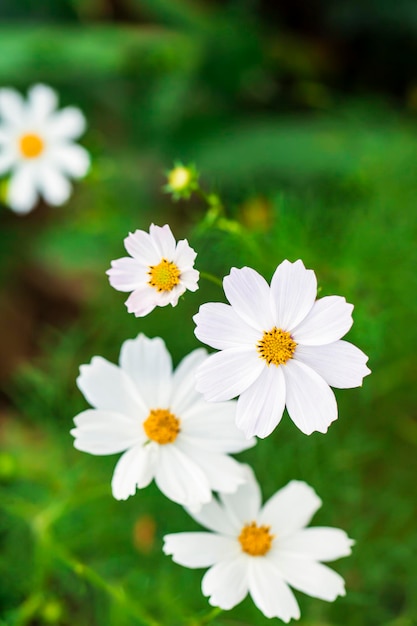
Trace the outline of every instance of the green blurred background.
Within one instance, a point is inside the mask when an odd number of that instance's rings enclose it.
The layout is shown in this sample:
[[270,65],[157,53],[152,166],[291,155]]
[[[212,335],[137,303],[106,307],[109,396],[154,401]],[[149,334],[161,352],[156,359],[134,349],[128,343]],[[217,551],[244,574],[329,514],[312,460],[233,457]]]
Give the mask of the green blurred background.
[[[0,206],[0,336],[2,356],[0,368],[0,626],[148,626],[262,626],[270,623],[247,598],[240,606],[211,620],[210,608],[200,592],[201,571],[184,570],[160,553],[163,534],[199,528],[184,512],[151,487],[122,503],[112,499],[109,484],[116,457],[94,457],[75,451],[69,433],[74,415],[88,406],[74,384],[80,366],[97,353],[116,362],[122,341],[141,332],[164,337],[176,363],[196,345],[191,318],[201,302],[225,299],[221,289],[202,280],[198,293],[187,293],[176,308],[158,309],[143,320],[126,314],[123,295],[111,289],[104,273],[112,260],[124,255],[122,240],[130,230],[169,222],[177,238],[187,237],[198,253],[198,268],[223,277],[232,266],[251,265],[269,278],[280,261],[301,259],[317,273],[322,295],[340,294],[355,304],[355,325],[347,337],[369,354],[372,373],[361,389],[336,391],[341,416],[326,435],[303,436],[286,416],[272,436],[238,458],[253,464],[266,498],[292,478],[307,480],[325,502],[312,523],[342,527],[357,541],[352,556],[334,565],[346,580],[348,594],[331,605],[299,594],[302,626],[412,626],[417,624],[416,521],[417,424],[414,405],[417,333],[416,315],[417,77],[417,5],[415,0],[228,0],[0,0],[0,86],[12,86],[24,92],[33,83],[44,82],[58,90],[62,105],[78,105],[88,117],[88,131],[81,141],[92,154],[93,166],[64,208],[40,207],[23,218]],[[174,159],[197,164],[204,187],[221,195],[229,218],[211,226],[204,221],[205,207],[200,200],[173,202],[160,190]]]

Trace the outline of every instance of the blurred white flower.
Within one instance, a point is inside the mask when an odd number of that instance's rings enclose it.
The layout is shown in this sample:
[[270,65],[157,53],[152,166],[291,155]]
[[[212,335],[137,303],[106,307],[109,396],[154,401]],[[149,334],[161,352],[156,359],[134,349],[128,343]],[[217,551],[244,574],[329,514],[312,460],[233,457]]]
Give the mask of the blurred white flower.
[[90,163],[88,152],[82,147],[72,142],[85,131],[85,118],[79,109],[69,106],[57,112],[58,99],[56,92],[48,86],[39,84],[29,88],[27,103],[15,89],[8,88],[0,89],[0,174],[11,173],[7,194],[7,202],[14,211],[22,214],[27,213],[34,208],[40,194],[50,205],[61,205],[70,197],[71,185],[67,177],[80,178],[86,174]]
[[220,495],[220,502],[214,499],[197,513],[190,512],[193,518],[213,532],[185,532],[164,536],[164,552],[172,557],[175,562],[188,568],[199,568],[210,567],[202,579],[202,593],[209,598],[210,604],[228,610],[240,603],[249,593],[257,607],[269,618],[277,617],[286,622],[300,617],[299,606],[289,586],[314,597],[333,602],[337,596],[345,595],[344,581],[336,572],[321,563],[334,560],[350,554],[353,542],[341,529],[324,527],[304,528],[321,505],[321,501],[312,488],[303,482],[293,481],[273,495],[262,508],[260,490],[252,471],[247,465],[247,482],[233,495]]
[[130,313],[134,313],[136,317],[145,316],[157,306],[177,305],[179,297],[187,290],[194,291],[198,289],[199,272],[193,268],[196,254],[185,239],[176,242],[169,226],[165,225],[161,227],[151,224],[149,233],[138,229],[125,238],[124,243],[127,251],[131,256],[118,259],[111,262],[111,268],[107,272],[111,286],[120,291],[126,292],[133,291],[125,303]]
[[256,441],[247,441],[235,425],[235,402],[227,402],[215,405],[206,402],[194,388],[196,368],[207,358],[205,349],[197,349],[185,357],[173,373],[170,354],[161,338],[150,339],[141,334],[136,339],[126,341],[122,344],[119,367],[100,357],[93,357],[91,364],[81,366],[77,385],[94,409],[84,411],[74,418],[76,427],[70,432],[75,438],[74,447],[94,455],[105,455],[125,452],[116,465],[112,482],[113,495],[117,499],[126,499],[137,490],[147,486],[154,478],[159,489],[171,500],[195,509],[212,499],[211,491],[234,492],[245,479],[245,467],[227,455],[252,447]]
[[310,434],[314,431],[326,432],[330,423],[337,419],[337,406],[334,394],[330,387],[347,388],[361,386],[363,377],[371,372],[366,365],[368,357],[352,344],[339,339],[351,328],[353,306],[340,296],[329,296],[316,300],[317,282],[314,272],[305,268],[299,259],[294,264],[284,260],[275,271],[270,287],[261,275],[251,268],[232,269],[230,274],[223,279],[223,287],[230,304],[216,303],[203,304],[194,319],[196,323],[195,335],[203,342],[221,351],[207,358],[197,372],[197,388],[210,401],[225,401],[240,395],[237,410],[237,425],[249,436],[267,437],[281,420],[285,405],[292,420],[303,433]]

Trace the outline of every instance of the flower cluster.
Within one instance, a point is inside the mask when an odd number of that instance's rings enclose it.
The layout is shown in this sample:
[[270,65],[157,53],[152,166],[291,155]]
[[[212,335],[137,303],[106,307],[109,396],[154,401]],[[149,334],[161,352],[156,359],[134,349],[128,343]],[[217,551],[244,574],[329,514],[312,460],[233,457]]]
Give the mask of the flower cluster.
[[[345,594],[343,578],[322,563],[349,555],[353,542],[341,529],[322,527],[305,528],[322,503],[312,488],[302,481],[292,481],[261,506],[260,488],[250,467],[229,456],[254,446],[254,436],[265,438],[277,427],[286,406],[290,417],[302,433],[325,432],[338,415],[335,397],[330,387],[346,388],[359,386],[368,372],[366,355],[342,338],[352,325],[352,306],[339,296],[317,298],[317,276],[300,262],[283,261],[276,269],[270,286],[256,271],[248,267],[232,269],[222,282],[228,303],[204,303],[194,317],[196,338],[219,351],[209,356],[202,347],[186,355],[174,372],[171,357],[162,339],[139,336],[122,344],[119,367],[98,356],[82,367],[77,385],[93,408],[76,415],[72,432],[76,449],[98,455],[122,453],[112,477],[113,497],[124,500],[154,480],[163,494],[186,509],[194,519],[212,532],[188,532],[165,535],[163,550],[178,564],[192,568],[209,568],[202,580],[202,591],[212,605],[229,610],[250,594],[257,607],[268,617],[277,617],[286,622],[300,617],[300,609],[290,587],[330,602]],[[152,224],[149,233],[139,230],[125,238],[125,247],[130,256],[114,260],[107,272],[111,286],[120,291],[131,292],[126,302],[128,311],[142,318],[157,306],[176,305],[186,290],[196,291],[200,273],[193,267],[196,254],[185,239],[177,243],[168,225],[161,227]]]
[[[251,468],[230,456],[255,446],[255,437],[267,438],[279,424],[285,410],[302,433],[325,432],[337,418],[337,404],[332,388],[357,388],[369,372],[366,354],[342,338],[352,326],[352,305],[339,295],[317,299],[317,276],[300,261],[283,261],[275,270],[270,284],[250,267],[232,268],[222,283],[227,302],[205,302],[194,316],[196,338],[218,351],[209,355],[203,347],[190,352],[175,369],[162,337],[149,338],[142,334],[123,343],[118,366],[97,355],[80,369],[77,385],[91,406],[75,417],[72,432],[76,449],[95,455],[121,454],[110,482],[114,498],[123,501],[154,481],[164,496],[184,507],[208,532],[188,532],[165,535],[163,551],[177,563],[190,568],[209,568],[202,579],[202,591],[212,605],[228,611],[249,595],[266,617],[277,617],[286,622],[300,617],[300,609],[290,587],[329,602],[345,594],[343,578],[323,564],[350,554],[353,542],[340,528],[306,527],[322,503],[313,489],[304,482],[293,480],[261,506],[261,491]],[[6,198],[11,210],[23,214],[33,210],[40,196],[51,205],[64,204],[71,192],[70,178],[83,178],[89,167],[89,154],[74,142],[85,131],[85,117],[74,106],[57,111],[58,97],[52,88],[39,84],[29,88],[27,102],[14,89],[0,89],[0,174],[10,174]],[[149,233],[138,229],[123,240],[128,256],[113,260],[107,273],[111,287],[131,294],[125,302],[128,312],[143,318],[157,307],[176,306],[186,291],[197,291],[200,274],[193,266],[197,255],[186,239],[177,242],[169,226],[150,225]],[[204,193],[199,187],[199,173],[193,165],[175,164],[164,189],[174,200],[187,199],[196,192],[208,202],[207,225],[218,219],[223,208],[217,195]],[[232,224],[223,217],[222,226]]]

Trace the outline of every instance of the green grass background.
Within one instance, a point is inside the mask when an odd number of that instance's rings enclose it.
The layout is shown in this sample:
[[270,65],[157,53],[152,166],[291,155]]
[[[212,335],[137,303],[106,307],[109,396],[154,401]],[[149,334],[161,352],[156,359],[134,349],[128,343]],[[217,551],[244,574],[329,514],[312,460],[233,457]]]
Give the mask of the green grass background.
[[[93,457],[74,450],[69,432],[73,416],[88,406],[74,384],[79,366],[98,354],[116,362],[122,342],[140,332],[164,338],[176,362],[197,346],[191,318],[202,302],[225,299],[221,289],[202,279],[196,294],[187,293],[176,308],[158,309],[142,320],[126,313],[124,295],[111,289],[104,273],[112,259],[125,255],[121,240],[136,228],[148,229],[150,223],[170,224],[177,238],[187,237],[198,253],[197,268],[222,277],[234,266],[252,265],[269,280],[282,259],[300,259],[317,273],[321,295],[340,294],[354,304],[354,325],[347,338],[369,354],[372,374],[360,389],[336,391],[340,416],[325,435],[303,436],[286,415],[273,435],[237,458],[253,465],[266,499],[291,479],[306,480],[324,501],[312,524],[342,527],[356,542],[352,556],[333,565],[346,579],[347,595],[330,604],[299,594],[302,626],[412,626],[417,624],[416,521],[417,426],[415,412],[417,268],[417,122],[412,102],[396,101],[388,95],[338,90],[327,78],[322,59],[313,56],[307,39],[273,29],[246,2],[215,4],[131,0],[132,11],[138,11],[138,23],[101,22],[100,2],[45,2],[44,14],[30,2],[5,5],[0,26],[0,84],[23,89],[40,80],[57,88],[63,104],[80,105],[89,120],[84,142],[94,161],[87,179],[77,184],[69,204],[59,209],[40,208],[27,218],[12,215],[5,206],[0,214],[0,275],[6,298],[14,291],[22,268],[45,267],[59,278],[75,282],[82,295],[82,309],[69,321],[50,320],[36,329],[36,357],[24,363],[2,387],[7,402],[0,425],[0,625],[157,626],[262,626],[270,623],[247,598],[237,609],[214,616],[199,587],[203,572],[183,569],[161,554],[163,534],[199,528],[180,507],[165,499],[153,485],[123,503],[111,497],[110,480],[116,457]],[[198,200],[174,203],[160,190],[174,159],[197,164],[204,188],[220,193],[228,219],[211,226],[204,220],[205,204]],[[407,12],[403,22],[415,26]]]

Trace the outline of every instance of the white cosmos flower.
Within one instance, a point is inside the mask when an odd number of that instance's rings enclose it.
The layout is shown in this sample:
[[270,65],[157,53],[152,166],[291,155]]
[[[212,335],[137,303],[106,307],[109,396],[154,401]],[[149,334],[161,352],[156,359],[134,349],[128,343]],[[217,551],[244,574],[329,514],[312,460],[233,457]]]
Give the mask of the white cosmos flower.
[[155,479],[157,486],[171,500],[195,509],[212,499],[211,491],[234,492],[245,479],[245,467],[227,455],[252,447],[256,441],[247,441],[235,425],[235,402],[227,402],[216,405],[208,403],[195,389],[195,370],[207,357],[205,349],[197,349],[184,358],[173,373],[170,354],[161,338],[150,339],[141,334],[135,339],[126,341],[122,344],[119,367],[100,357],[94,357],[89,365],[81,366],[77,385],[94,409],[84,411],[74,418],[76,427],[70,431],[75,438],[74,445],[77,449],[96,455],[123,453],[116,466],[112,481],[112,491],[116,499],[126,499]]
[[71,187],[68,177],[79,178],[85,175],[89,167],[90,159],[86,150],[72,142],[85,131],[85,118],[79,109],[69,106],[57,112],[58,99],[56,92],[48,86],[39,84],[29,88],[27,102],[16,90],[9,88],[0,89],[0,174],[11,173],[7,201],[9,205],[15,212],[23,214],[33,210],[40,194],[50,205],[61,205],[70,197]]
[[334,560],[350,554],[353,542],[341,529],[324,527],[304,528],[321,505],[321,501],[311,487],[300,481],[292,481],[273,495],[262,508],[260,490],[252,471],[247,466],[247,482],[233,495],[220,494],[220,502],[214,499],[197,513],[190,512],[192,517],[212,532],[185,532],[164,536],[164,552],[172,557],[176,563],[191,568],[210,567],[202,579],[202,593],[209,598],[210,604],[228,610],[240,603],[249,593],[257,607],[269,618],[277,617],[286,622],[300,617],[299,606],[289,586],[314,597],[333,602],[337,596],[345,595],[344,582],[340,575],[321,563]]
[[145,316],[157,306],[177,305],[179,297],[187,290],[194,291],[198,289],[199,272],[193,269],[196,253],[189,245],[186,239],[176,242],[169,226],[165,225],[161,227],[151,224],[149,233],[138,229],[125,238],[124,243],[127,251],[131,256],[118,259],[111,262],[111,268],[107,272],[111,286],[120,291],[127,292],[132,292],[125,303],[130,313],[134,313],[136,317]]
[[337,419],[337,403],[329,385],[339,388],[360,387],[363,377],[371,372],[366,365],[368,358],[363,352],[348,342],[339,340],[351,327],[353,305],[347,303],[343,297],[329,296],[316,300],[317,282],[314,272],[305,268],[301,260],[291,263],[286,260],[280,264],[273,275],[271,286],[254,270],[248,267],[240,269],[233,268],[223,281],[224,291],[230,304],[216,303],[203,304],[194,319],[196,323],[195,335],[203,342],[221,351],[211,356],[197,371],[197,388],[210,401],[223,401],[239,396],[237,411],[237,425],[249,436],[267,437],[281,420],[285,405],[292,420],[303,433],[310,434],[314,431],[326,432],[330,423]]

